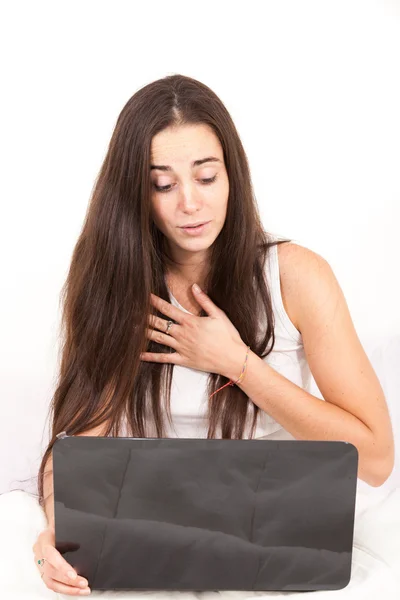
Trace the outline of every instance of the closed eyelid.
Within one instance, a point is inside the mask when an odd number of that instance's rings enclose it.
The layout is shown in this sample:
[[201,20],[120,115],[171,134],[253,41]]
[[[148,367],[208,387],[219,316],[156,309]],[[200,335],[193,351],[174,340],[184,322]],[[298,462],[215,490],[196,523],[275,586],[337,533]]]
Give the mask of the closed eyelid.
[[[157,183],[153,182],[153,187],[154,185],[155,189],[161,192],[168,192],[172,189],[173,183],[164,183],[166,184],[162,185],[161,186],[159,182],[157,186]],[[217,180],[218,176],[217,172],[213,177],[205,177],[199,178],[201,183],[203,186],[212,184],[213,183]]]

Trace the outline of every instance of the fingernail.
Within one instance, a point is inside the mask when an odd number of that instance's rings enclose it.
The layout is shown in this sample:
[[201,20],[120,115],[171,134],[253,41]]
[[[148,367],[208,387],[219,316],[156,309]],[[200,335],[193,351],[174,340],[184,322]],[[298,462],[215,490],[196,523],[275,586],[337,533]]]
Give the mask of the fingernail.
[[73,571],[68,571],[67,575],[72,579],[75,579],[77,576],[77,574]]
[[82,580],[82,581],[79,582],[79,586],[81,587],[85,587],[87,586],[87,582],[86,582]]
[[86,589],[84,590],[80,590],[79,593],[81,595],[86,595],[90,594],[90,589]]

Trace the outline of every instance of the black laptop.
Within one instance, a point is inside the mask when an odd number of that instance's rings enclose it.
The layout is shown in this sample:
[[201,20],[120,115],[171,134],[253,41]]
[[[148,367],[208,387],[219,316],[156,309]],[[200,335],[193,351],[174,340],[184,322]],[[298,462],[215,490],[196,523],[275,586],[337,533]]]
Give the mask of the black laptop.
[[56,547],[81,576],[86,577],[92,590],[242,591],[300,591],[333,590],[344,588],[350,582],[357,482],[358,450],[353,444],[341,441],[255,440],[107,437],[69,436],[62,432],[53,447],[54,505]]

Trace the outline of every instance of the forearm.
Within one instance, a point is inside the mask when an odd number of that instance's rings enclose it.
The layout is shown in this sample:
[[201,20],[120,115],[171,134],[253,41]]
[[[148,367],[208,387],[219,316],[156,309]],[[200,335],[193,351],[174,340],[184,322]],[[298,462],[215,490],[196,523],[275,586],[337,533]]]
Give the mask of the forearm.
[[53,466],[52,455],[48,458],[44,471],[43,486],[43,496],[44,510],[47,520],[48,524],[54,525],[54,495],[53,472]]
[[[244,378],[238,385],[257,406],[271,416],[286,430],[295,438],[301,440],[336,440],[349,442],[355,445],[359,454],[358,477],[374,487],[380,485],[380,473],[381,467],[374,453],[374,437],[372,432],[365,424],[352,414],[333,404],[323,400],[311,394],[283,376],[250,350]],[[243,347],[237,349],[230,362],[224,375],[235,382],[239,377],[245,356],[245,351]]]

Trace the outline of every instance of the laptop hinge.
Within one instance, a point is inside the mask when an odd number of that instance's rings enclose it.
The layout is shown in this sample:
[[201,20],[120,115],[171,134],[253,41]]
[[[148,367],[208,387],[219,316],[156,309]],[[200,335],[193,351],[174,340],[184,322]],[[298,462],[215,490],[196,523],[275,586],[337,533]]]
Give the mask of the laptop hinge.
[[67,435],[66,431],[63,431],[58,434],[56,434],[56,436],[57,438],[62,439],[66,437],[72,437]]

